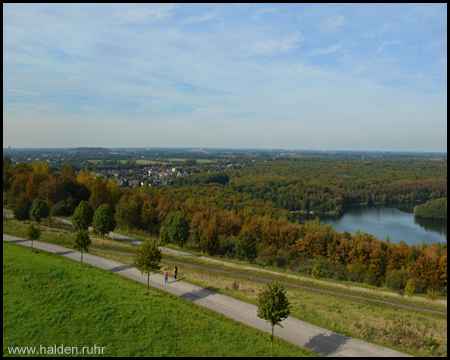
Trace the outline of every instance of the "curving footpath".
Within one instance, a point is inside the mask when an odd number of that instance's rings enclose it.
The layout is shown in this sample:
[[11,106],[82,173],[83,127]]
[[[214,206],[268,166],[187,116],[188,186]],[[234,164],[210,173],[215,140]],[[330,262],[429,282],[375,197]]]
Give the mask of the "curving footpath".
[[[290,317],[282,323],[284,328],[275,327],[274,335],[324,356],[341,357],[408,357],[412,356],[394,350],[369,343],[330,331]],[[235,320],[268,333],[270,333],[270,325],[265,321],[257,317],[257,306],[178,280],[176,281],[172,278],[169,284],[165,284],[162,274],[152,274],[150,278],[150,286],[163,290],[199,305],[208,308]],[[130,265],[84,253],[83,262],[112,272],[146,284],[147,277],[141,275],[137,269]],[[79,262],[79,252],[63,247],[34,240],[33,247],[64,256]],[[31,241],[25,239],[3,234],[3,241],[10,242],[26,246],[31,246]]]

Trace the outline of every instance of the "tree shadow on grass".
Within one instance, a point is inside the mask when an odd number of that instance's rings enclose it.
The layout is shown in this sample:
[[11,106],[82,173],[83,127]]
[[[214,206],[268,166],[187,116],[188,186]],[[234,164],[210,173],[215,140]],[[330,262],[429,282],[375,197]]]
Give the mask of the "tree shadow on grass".
[[347,336],[333,332],[331,335],[324,334],[320,334],[312,337],[303,347],[304,347],[317,353],[324,356],[328,356],[332,354],[336,351],[350,339]]

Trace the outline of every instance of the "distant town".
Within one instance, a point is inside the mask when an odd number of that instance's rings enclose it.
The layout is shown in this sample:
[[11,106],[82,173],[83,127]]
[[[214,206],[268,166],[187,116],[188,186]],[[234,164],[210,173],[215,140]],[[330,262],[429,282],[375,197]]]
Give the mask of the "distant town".
[[447,153],[380,152],[350,151],[298,150],[286,150],[276,149],[272,150],[250,149],[156,148],[132,148],[110,149],[95,147],[84,147],[69,149],[56,148],[44,149],[23,148],[17,149],[9,147],[3,150],[3,155],[9,155],[13,163],[40,161],[47,161],[51,167],[52,172],[60,170],[63,165],[74,164],[76,175],[83,168],[109,180],[113,179],[120,187],[158,186],[171,185],[174,179],[198,173],[213,172],[218,172],[248,167],[257,162],[286,158],[290,160],[301,159],[308,157],[327,157],[331,159],[366,160],[373,158],[395,159],[400,158],[422,158],[434,161],[446,161]]

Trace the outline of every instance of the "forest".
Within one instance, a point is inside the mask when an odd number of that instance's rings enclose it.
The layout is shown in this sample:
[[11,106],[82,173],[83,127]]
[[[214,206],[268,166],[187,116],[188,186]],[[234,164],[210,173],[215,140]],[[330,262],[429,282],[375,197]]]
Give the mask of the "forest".
[[447,220],[447,198],[431,200],[427,201],[425,204],[414,206],[414,214],[417,216],[427,218],[443,219]]
[[62,166],[59,171],[52,172],[48,163],[36,161],[29,164],[23,163],[13,164],[8,156],[3,157],[3,204],[13,209],[22,206],[30,206],[32,200],[38,198],[46,201],[53,215],[71,216],[81,200],[89,201],[95,211],[101,204],[109,204],[113,212],[119,229],[157,236],[161,244],[170,242],[189,249],[204,250],[209,254],[220,255],[226,258],[238,258],[268,266],[274,266],[310,274],[315,264],[320,264],[324,277],[366,283],[378,286],[386,285],[398,291],[404,291],[408,279],[413,279],[417,293],[437,291],[446,296],[447,276],[447,245],[439,243],[408,246],[403,242],[396,244],[377,239],[368,233],[338,233],[331,225],[325,226],[318,220],[306,222],[292,221],[293,212],[321,213],[326,212],[341,213],[351,204],[396,203],[422,204],[430,200],[447,198],[447,163],[422,159],[375,159],[365,160],[327,159],[319,157],[308,157],[291,161],[284,159],[255,162],[243,168],[221,172],[190,175],[171,185],[162,187],[142,187],[121,189],[113,179],[107,180],[83,169],[76,174],[74,165]]

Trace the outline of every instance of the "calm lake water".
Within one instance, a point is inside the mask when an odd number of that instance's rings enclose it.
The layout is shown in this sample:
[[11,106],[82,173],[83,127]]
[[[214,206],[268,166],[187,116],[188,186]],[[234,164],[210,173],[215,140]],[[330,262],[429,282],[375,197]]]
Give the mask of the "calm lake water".
[[353,235],[358,228],[361,232],[370,234],[381,240],[385,240],[388,234],[392,243],[397,243],[403,239],[408,245],[421,244],[423,240],[427,243],[442,242],[447,242],[447,222],[444,220],[417,218],[413,213],[413,207],[398,208],[381,205],[376,205],[372,206],[362,206],[348,207],[347,211],[342,215],[330,216],[332,215],[302,215],[302,221],[313,220],[318,216],[321,222],[327,225],[331,224],[336,231],[341,232],[347,231]]

